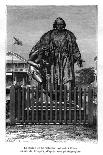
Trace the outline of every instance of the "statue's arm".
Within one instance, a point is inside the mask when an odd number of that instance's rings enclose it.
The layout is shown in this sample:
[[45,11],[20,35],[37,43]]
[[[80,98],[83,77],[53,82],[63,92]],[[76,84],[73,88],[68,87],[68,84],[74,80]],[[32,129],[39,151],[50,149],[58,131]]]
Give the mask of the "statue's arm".
[[83,60],[82,60],[80,51],[78,45],[76,41],[76,37],[74,35],[72,38],[72,49],[74,61],[75,63],[76,61],[79,67],[83,67],[83,63],[82,65]]
[[39,60],[45,55],[45,51],[46,53],[49,49],[50,35],[50,30],[49,32],[45,33],[36,44],[35,47],[34,45],[29,55],[29,59],[34,60],[38,59]]

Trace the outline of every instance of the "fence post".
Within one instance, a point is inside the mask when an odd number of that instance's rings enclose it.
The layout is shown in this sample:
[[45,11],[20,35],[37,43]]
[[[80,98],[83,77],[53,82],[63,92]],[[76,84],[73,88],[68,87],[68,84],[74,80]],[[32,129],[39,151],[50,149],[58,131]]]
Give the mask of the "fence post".
[[79,87],[79,123],[81,123],[82,122],[81,113],[82,99],[82,89],[83,88]]
[[10,89],[10,121],[11,125],[15,124],[15,86],[13,84]]
[[25,100],[26,96],[25,89],[23,86],[22,91],[22,122],[26,121],[25,120],[24,117],[25,119],[24,115],[25,117],[24,113],[25,107],[25,102],[26,98]]
[[26,103],[27,109],[27,124],[29,121],[29,115],[30,103],[30,89],[31,88],[27,87],[27,105]]
[[48,123],[48,83],[46,83],[46,123]]
[[53,105],[52,98],[53,90],[53,86],[54,85],[50,84],[50,123],[52,123],[52,111]]
[[88,88],[88,123],[90,126],[93,125],[93,92],[92,88]]
[[21,116],[20,118],[21,114],[21,86],[19,86],[17,90],[17,94],[18,100],[17,107],[16,111],[17,109],[17,122],[21,122],[20,121]]
[[62,122],[62,81],[60,84],[60,95],[59,108],[59,119],[61,125]]
[[43,85],[41,85],[41,90],[40,88],[41,92],[41,104],[40,102],[41,108],[41,121],[43,124]]
[[84,106],[83,105],[84,108],[84,125],[86,122],[86,87],[84,90],[84,104],[83,102]]
[[72,98],[72,90],[71,85],[70,83],[69,94],[69,123],[71,123],[71,110]]
[[32,108],[32,123],[34,123],[34,88],[33,86],[31,90],[32,94],[31,104]]
[[74,124],[76,124],[77,117],[75,116],[77,115],[76,110],[77,102],[76,104],[77,98],[77,87],[74,87]]
[[39,98],[39,89],[40,88],[36,87],[36,122],[37,124],[39,120],[38,117],[38,110]]
[[67,116],[66,112],[67,114],[67,86],[64,86],[64,121],[66,125],[67,123],[67,117],[65,116]]
[[57,122],[57,92],[58,94],[57,89],[57,83],[55,83],[55,125]]

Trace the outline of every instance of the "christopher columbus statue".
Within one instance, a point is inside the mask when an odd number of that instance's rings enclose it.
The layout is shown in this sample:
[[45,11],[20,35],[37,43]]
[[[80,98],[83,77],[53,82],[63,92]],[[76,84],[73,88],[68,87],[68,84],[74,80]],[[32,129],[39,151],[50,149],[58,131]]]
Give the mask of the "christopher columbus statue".
[[65,22],[62,18],[58,17],[54,22],[53,27],[53,29],[44,34],[32,49],[29,55],[29,60],[34,62],[40,65],[39,71],[40,71],[43,81],[42,80],[44,88],[46,83],[47,78],[49,78],[51,79],[51,83],[54,82],[54,83],[57,82],[59,86],[61,82],[64,85],[70,82],[73,88],[75,86],[75,82],[74,65],[76,63],[80,66],[78,67],[82,67],[82,61],[80,52],[78,46],[76,42],[76,38],[74,34],[70,31],[65,28],[66,27],[66,23]]

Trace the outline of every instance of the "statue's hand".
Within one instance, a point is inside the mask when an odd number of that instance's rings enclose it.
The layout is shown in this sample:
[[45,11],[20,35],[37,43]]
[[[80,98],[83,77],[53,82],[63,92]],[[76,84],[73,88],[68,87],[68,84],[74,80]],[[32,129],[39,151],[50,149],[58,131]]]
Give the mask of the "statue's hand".
[[83,60],[81,59],[77,61],[77,65],[80,67],[83,67]]

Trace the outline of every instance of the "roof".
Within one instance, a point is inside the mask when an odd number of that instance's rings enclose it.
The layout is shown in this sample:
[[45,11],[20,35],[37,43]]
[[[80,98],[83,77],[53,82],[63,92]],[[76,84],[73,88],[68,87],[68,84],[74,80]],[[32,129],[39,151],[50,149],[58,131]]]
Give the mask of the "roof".
[[10,56],[6,55],[6,63],[13,63],[11,62],[16,63],[26,63],[26,62],[19,59],[15,56]]
[[19,60],[12,60],[14,61],[10,60],[6,60],[6,63],[13,63],[11,62],[16,63],[21,63],[26,64],[26,62]]

